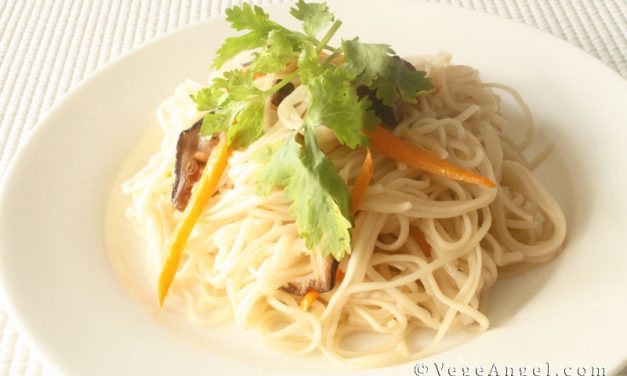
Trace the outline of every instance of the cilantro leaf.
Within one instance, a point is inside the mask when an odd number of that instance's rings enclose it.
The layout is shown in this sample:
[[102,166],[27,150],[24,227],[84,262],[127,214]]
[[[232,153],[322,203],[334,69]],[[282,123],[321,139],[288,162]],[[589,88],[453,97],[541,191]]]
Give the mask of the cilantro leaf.
[[233,108],[228,107],[214,110],[204,116],[202,125],[200,133],[204,136],[209,136],[218,133],[226,131],[233,122],[237,113],[235,112]]
[[273,30],[268,35],[265,49],[257,55],[250,69],[256,72],[271,73],[277,72],[285,68],[286,64],[290,61],[296,60],[295,49],[296,48],[295,43],[283,30]]
[[334,19],[334,15],[328,11],[328,6],[324,3],[306,3],[302,0],[298,0],[296,7],[290,9],[290,14],[303,22],[303,28],[308,35],[315,38],[318,33],[329,26]]
[[239,31],[246,30],[250,30],[250,32],[239,36],[226,38],[222,46],[218,49],[212,66],[217,69],[221,68],[224,63],[236,56],[241,52],[262,47],[267,44],[268,36],[272,30],[285,29],[269,19],[269,15],[261,8],[257,6],[253,7],[246,3],[241,7],[234,7],[226,10],[226,18],[234,29]]
[[280,70],[290,60],[294,59],[293,53],[300,50],[301,46],[314,42],[304,34],[292,31],[270,20],[268,14],[264,12],[262,8],[245,3],[242,7],[234,7],[226,10],[227,18],[233,28],[239,31],[250,30],[246,34],[227,38],[217,52],[213,64],[214,68],[219,69],[228,61],[242,52],[259,48],[265,46],[264,52],[258,53],[255,61],[258,65],[252,68],[259,72],[270,73]]
[[237,114],[235,124],[228,130],[227,135],[229,144],[234,144],[240,147],[246,147],[261,137],[263,133],[265,97],[261,96],[248,102],[244,108]]
[[259,6],[252,6],[245,2],[241,7],[233,7],[226,10],[226,20],[229,21],[234,29],[239,31],[244,30],[269,30],[280,26],[269,19],[269,15]]
[[219,69],[227,62],[242,52],[258,48],[265,45],[268,32],[264,31],[253,31],[239,36],[226,38],[224,42],[216,52],[216,56],[212,65],[215,69]]
[[318,53],[314,45],[303,48],[303,49],[299,55],[298,60],[299,75],[302,83],[307,84],[314,78],[321,75],[324,71],[329,70],[331,66],[327,64],[322,64]]
[[228,98],[228,94],[220,88],[216,86],[210,86],[199,90],[194,94],[190,96],[193,101],[197,103],[197,109],[200,111],[206,111],[214,109],[221,106]]
[[310,95],[309,104],[305,121],[314,126],[324,125],[332,129],[341,143],[351,148],[368,144],[368,137],[361,131],[379,122],[371,108],[371,103],[366,96],[360,100],[355,89],[347,78],[346,73],[336,69],[328,69],[318,76],[311,79],[307,85]]
[[415,104],[417,95],[424,95],[434,91],[434,86],[423,71],[418,71],[406,65],[404,61],[394,54],[393,50],[387,45],[361,43],[357,37],[353,39],[342,41],[342,49],[345,54],[346,63],[344,67],[348,75],[359,83],[376,89],[377,97],[382,100],[385,105],[392,106],[399,99]]
[[349,209],[350,205],[350,197],[347,186],[338,174],[334,166],[319,148],[312,127],[306,126],[304,130],[304,145],[302,146],[291,136],[284,140],[274,153],[270,161],[260,172],[259,185],[259,192],[266,195],[276,186],[284,188],[285,195],[292,200],[289,211],[295,220],[301,237],[305,239],[306,246],[311,249],[318,247],[323,257],[332,254],[339,262],[350,250],[350,231],[351,225]]
[[[393,64],[389,65],[386,73],[383,77],[379,77],[373,84],[377,89],[377,93],[381,92],[386,93],[385,86],[391,84],[395,86],[402,100],[411,103],[416,103],[416,96],[431,94],[435,89],[430,79],[426,77],[426,72],[412,69],[405,65],[400,58],[393,58]],[[386,104],[385,98],[391,97],[391,89],[386,91],[390,94],[381,97]],[[389,105],[389,101],[386,103]]]
[[372,80],[383,73],[389,63],[390,55],[395,53],[389,45],[381,44],[373,44],[361,43],[357,37],[352,40],[342,40],[342,50],[344,53],[346,64],[345,68],[348,72],[350,77],[353,79],[360,77],[363,84],[370,86]]
[[256,88],[253,82],[254,76],[250,71],[234,70],[223,73],[223,77],[214,79],[210,87],[202,89],[193,97],[199,110],[211,110],[203,119],[201,134],[205,136],[220,132],[227,131],[229,145],[237,147],[245,147],[259,138],[263,133],[263,129],[265,101],[269,94]]

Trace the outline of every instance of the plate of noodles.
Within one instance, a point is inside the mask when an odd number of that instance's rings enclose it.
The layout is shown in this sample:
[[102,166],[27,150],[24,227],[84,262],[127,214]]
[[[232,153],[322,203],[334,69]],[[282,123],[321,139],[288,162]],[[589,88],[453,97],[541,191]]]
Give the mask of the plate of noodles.
[[48,114],[14,159],[0,197],[0,277],[4,302],[15,323],[48,368],[61,374],[398,374],[439,374],[457,366],[460,373],[516,370],[517,374],[550,374],[564,370],[614,373],[626,364],[624,318],[627,314],[627,260],[622,233],[627,226],[625,188],[627,85],[621,77],[590,56],[542,32],[497,17],[446,7],[410,2],[341,1],[328,4],[299,2],[289,6],[231,8],[223,18],[196,24],[156,40],[115,61],[76,88]]

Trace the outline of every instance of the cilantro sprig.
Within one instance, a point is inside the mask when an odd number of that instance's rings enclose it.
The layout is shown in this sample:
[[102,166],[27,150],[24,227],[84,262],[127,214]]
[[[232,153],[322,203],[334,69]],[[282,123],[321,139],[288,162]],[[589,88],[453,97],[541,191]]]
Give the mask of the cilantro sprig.
[[350,204],[350,196],[347,186],[338,174],[333,164],[319,148],[312,126],[307,124],[304,128],[304,142],[301,146],[293,135],[281,142],[269,161],[260,172],[258,190],[262,194],[267,194],[276,187],[283,188],[286,196],[293,201],[289,210],[299,229],[300,236],[304,238],[308,248],[319,247],[323,254],[332,254],[337,260],[341,260],[345,254],[350,253],[350,235],[351,221],[349,212]]
[[398,99],[415,104],[417,96],[427,94],[433,90],[433,85],[424,72],[412,69],[405,65],[401,59],[396,56],[390,46],[383,44],[367,44],[359,42],[358,38],[341,41],[346,63],[345,68],[352,79],[376,90],[377,98],[381,99],[385,105],[392,106]]
[[[259,193],[266,194],[276,188],[281,188],[292,202],[290,211],[308,248],[318,247],[323,255],[333,255],[338,261],[350,252],[350,233],[352,218],[349,212],[350,198],[347,186],[331,162],[323,153],[315,139],[315,127],[325,126],[332,130],[340,143],[352,149],[367,146],[369,140],[362,132],[381,122],[376,115],[369,97],[358,95],[357,88],[364,86],[376,94],[377,99],[390,106],[402,101],[414,103],[417,97],[432,92],[434,88],[425,73],[408,67],[395,53],[389,45],[363,43],[357,38],[342,41],[338,48],[328,44],[341,25],[325,3],[307,3],[303,0],[299,0],[289,13],[302,22],[303,32],[288,29],[272,20],[262,8],[246,4],[226,10],[226,18],[234,29],[243,33],[237,36],[227,38],[217,52],[212,66],[218,70],[228,61],[244,51],[254,51],[254,61],[245,69],[228,71],[192,96],[199,110],[208,111],[204,118],[201,133],[206,136],[225,131],[231,149],[245,148],[264,134],[265,103],[271,95],[292,81],[297,80],[309,90],[309,102],[302,128],[266,151],[265,164],[259,174]],[[289,64],[297,66],[295,70],[267,90],[259,90],[254,83],[255,75],[282,72]],[[297,140],[297,133],[301,133],[304,140],[301,145]],[[333,58],[343,56],[344,62],[336,63]],[[326,30],[321,39],[317,38]]]
[[377,124],[379,121],[371,108],[371,103],[367,97],[359,98],[354,87],[348,79],[345,72],[337,69],[329,69],[310,80],[307,85],[310,93],[309,105],[307,111],[306,122],[312,126],[325,125],[334,131],[339,142],[353,149],[358,146],[367,145],[368,139],[361,129]]

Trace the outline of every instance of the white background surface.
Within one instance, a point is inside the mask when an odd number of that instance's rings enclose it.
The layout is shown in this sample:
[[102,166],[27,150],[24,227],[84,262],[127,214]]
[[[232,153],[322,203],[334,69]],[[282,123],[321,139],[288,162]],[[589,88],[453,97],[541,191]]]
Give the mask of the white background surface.
[[[6,168],[19,145],[38,121],[65,93],[95,70],[121,54],[132,49],[157,36],[223,12],[229,5],[241,3],[226,0],[182,1],[20,1],[0,0],[0,180],[4,178]],[[623,0],[534,0],[432,0],[436,2],[497,14],[542,29],[579,47],[598,58],[621,75],[627,78],[627,1]],[[0,308],[0,374],[33,375],[46,374],[39,362],[30,353],[11,324],[11,318]]]

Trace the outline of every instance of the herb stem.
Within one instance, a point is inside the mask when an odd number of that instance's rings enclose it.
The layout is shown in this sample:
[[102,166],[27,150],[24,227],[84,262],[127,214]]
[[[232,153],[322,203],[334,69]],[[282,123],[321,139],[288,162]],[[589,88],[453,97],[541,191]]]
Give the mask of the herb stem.
[[[314,45],[319,46],[321,42],[318,39],[311,37],[306,36],[308,41],[311,41]],[[338,48],[332,46],[327,44],[328,45],[321,45],[323,46],[322,49],[325,49],[333,52],[337,50]],[[301,33],[301,35],[305,36],[305,35]]]
[[292,81],[298,74],[298,69],[297,69],[291,73],[287,76],[283,78],[276,84],[266,91],[267,94],[270,95],[276,92]]
[[323,61],[323,64],[327,64],[334,60],[335,58],[341,54],[341,52],[339,48],[337,49]]
[[329,30],[327,32],[321,41],[316,50],[316,53],[319,53],[322,49],[326,47],[333,51],[335,51],[335,49],[330,48],[327,45],[330,40],[337,31],[341,25],[343,23],[339,20],[336,20]]
[[[318,54],[325,48],[334,52],[325,60],[325,64],[326,63],[339,54],[339,48],[335,48],[328,45],[328,43],[333,36],[337,31],[342,24],[341,20],[336,20],[327,32],[319,43],[316,49],[316,54]],[[298,69],[296,70],[285,77],[278,83],[265,92],[269,95],[271,95],[279,90],[289,83],[299,74]]]

